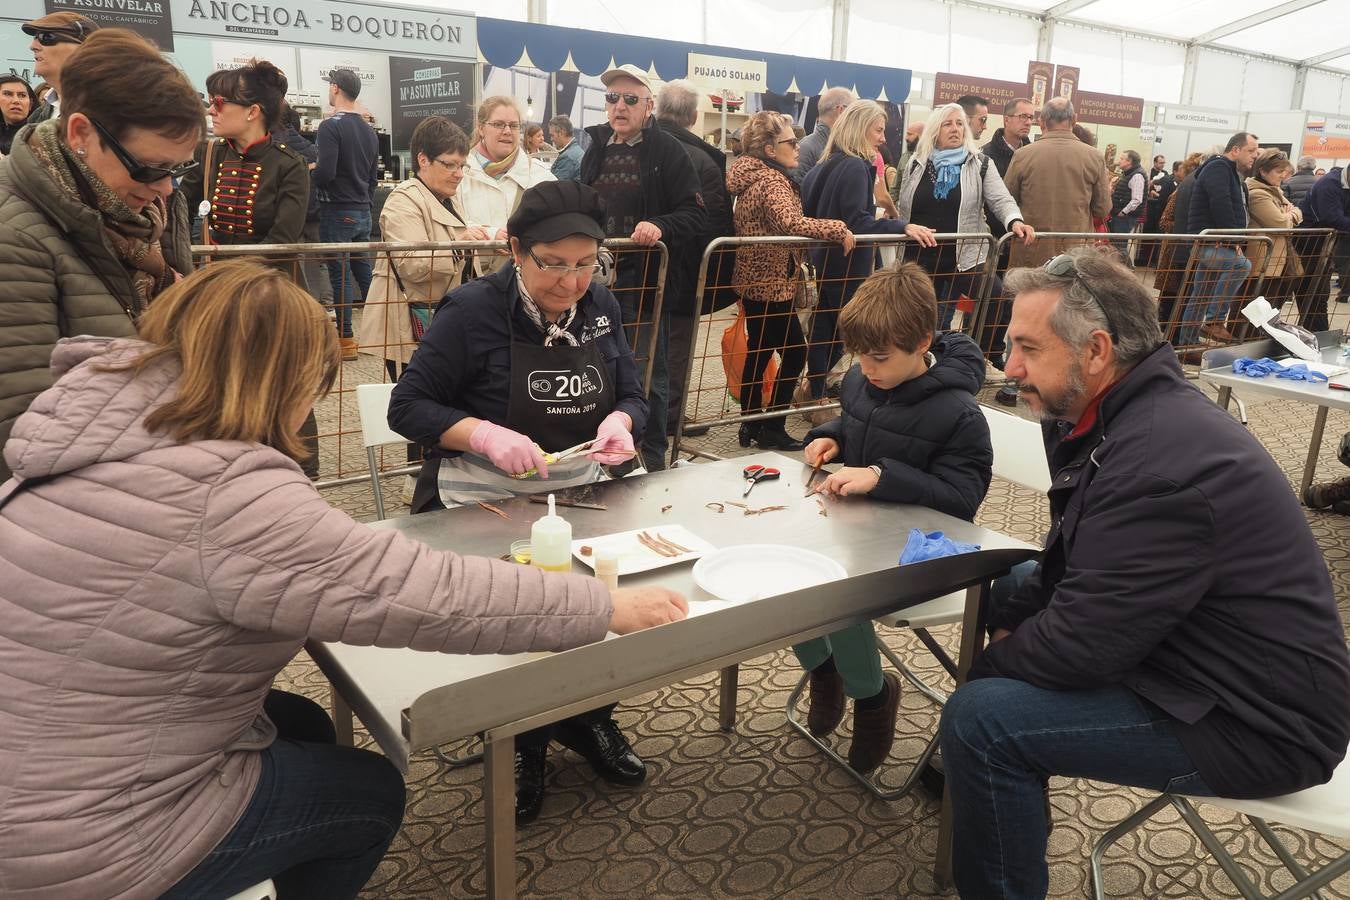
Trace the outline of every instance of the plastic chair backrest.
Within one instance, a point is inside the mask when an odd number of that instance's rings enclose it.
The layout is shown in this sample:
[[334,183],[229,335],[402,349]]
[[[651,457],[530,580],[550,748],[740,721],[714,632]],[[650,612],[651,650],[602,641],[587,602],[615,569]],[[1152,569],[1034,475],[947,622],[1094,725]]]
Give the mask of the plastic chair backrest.
[[392,430],[387,421],[389,403],[394,385],[393,383],[374,383],[372,384],[361,384],[356,387],[357,402],[362,434],[363,447],[367,448],[392,443],[404,443],[407,439]]
[[981,405],[981,409],[988,423],[993,450],[993,475],[1041,493],[1047,493],[1051,482],[1040,424]]

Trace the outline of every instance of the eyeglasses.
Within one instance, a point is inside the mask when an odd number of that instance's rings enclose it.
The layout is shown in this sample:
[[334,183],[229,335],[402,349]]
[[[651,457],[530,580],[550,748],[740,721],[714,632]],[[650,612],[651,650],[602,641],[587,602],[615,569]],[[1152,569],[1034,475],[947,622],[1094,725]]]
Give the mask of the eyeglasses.
[[131,178],[135,181],[148,184],[167,178],[179,178],[198,167],[199,163],[195,160],[170,167],[154,166],[143,164],[126,150],[105,127],[91,117],[89,120],[100,136],[127,170]]
[[604,98],[607,104],[617,104],[621,98],[628,107],[635,107],[648,98],[633,93],[605,92]]
[[598,262],[574,266],[569,266],[557,264],[545,264],[541,262],[531,249],[527,253],[536,266],[543,272],[556,277],[575,276],[580,275],[593,278],[602,268],[602,264]]
[[487,122],[486,125],[492,128],[500,131],[511,132],[519,131],[522,126],[520,122],[507,122],[498,120]]
[[461,172],[465,171],[468,167],[467,163],[461,162],[448,162],[439,158],[434,158],[430,161],[445,168],[448,172],[453,173]]
[[1119,340],[1114,322],[1112,318],[1108,307],[1095,293],[1079,271],[1073,257],[1067,254],[1060,254],[1047,262],[1044,267],[1050,275],[1060,278],[1071,278],[1078,281],[1101,310],[1107,321],[1108,331],[1114,342]]
[[252,102],[229,98],[220,95],[216,95],[211,97],[208,104],[210,109],[218,113],[222,111],[225,105],[238,105],[242,107],[253,106]]
[[1035,113],[1025,113],[1023,114],[1016,114],[1008,116],[1008,118],[1021,120],[1024,121],[1032,121],[1035,117]]
[[38,32],[35,36],[36,40],[44,47],[50,47],[62,43],[82,44],[82,28],[79,36],[69,33],[53,31],[46,31]]
[[775,144],[786,144],[795,148],[799,146],[799,139],[795,137],[792,138],[776,140]]

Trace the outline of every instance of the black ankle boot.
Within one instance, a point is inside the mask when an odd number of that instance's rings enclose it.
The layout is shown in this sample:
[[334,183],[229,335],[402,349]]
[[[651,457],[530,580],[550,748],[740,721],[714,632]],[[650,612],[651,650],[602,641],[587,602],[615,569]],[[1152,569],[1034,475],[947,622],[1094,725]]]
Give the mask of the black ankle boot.
[[544,785],[547,751],[547,745],[540,747],[528,747],[515,750],[514,767],[516,798],[515,819],[517,824],[524,824],[534,821],[539,814],[544,796]]
[[743,448],[748,448],[755,439],[760,430],[760,423],[755,422],[751,423],[744,423],[740,426],[738,436],[738,443]]
[[763,423],[754,439],[755,444],[762,449],[793,451],[803,450],[804,442],[793,437],[787,432],[782,418]]

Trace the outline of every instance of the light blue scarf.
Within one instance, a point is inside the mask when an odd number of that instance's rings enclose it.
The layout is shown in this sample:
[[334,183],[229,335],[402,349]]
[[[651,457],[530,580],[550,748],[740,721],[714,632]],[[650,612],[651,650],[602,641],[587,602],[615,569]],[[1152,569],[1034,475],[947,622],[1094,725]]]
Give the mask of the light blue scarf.
[[959,184],[961,167],[968,157],[968,152],[963,146],[947,150],[934,150],[929,158],[935,169],[934,198],[938,200],[946,200],[951,190]]

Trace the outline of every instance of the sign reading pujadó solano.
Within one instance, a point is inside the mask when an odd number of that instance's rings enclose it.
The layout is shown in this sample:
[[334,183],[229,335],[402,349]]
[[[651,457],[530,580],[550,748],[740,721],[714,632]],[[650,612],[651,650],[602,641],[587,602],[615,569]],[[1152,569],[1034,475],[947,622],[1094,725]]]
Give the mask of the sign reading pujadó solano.
[[155,0],[171,4],[177,33],[240,39],[251,37],[287,42],[382,50],[397,49],[445,57],[477,59],[476,19],[471,15],[335,0]]

